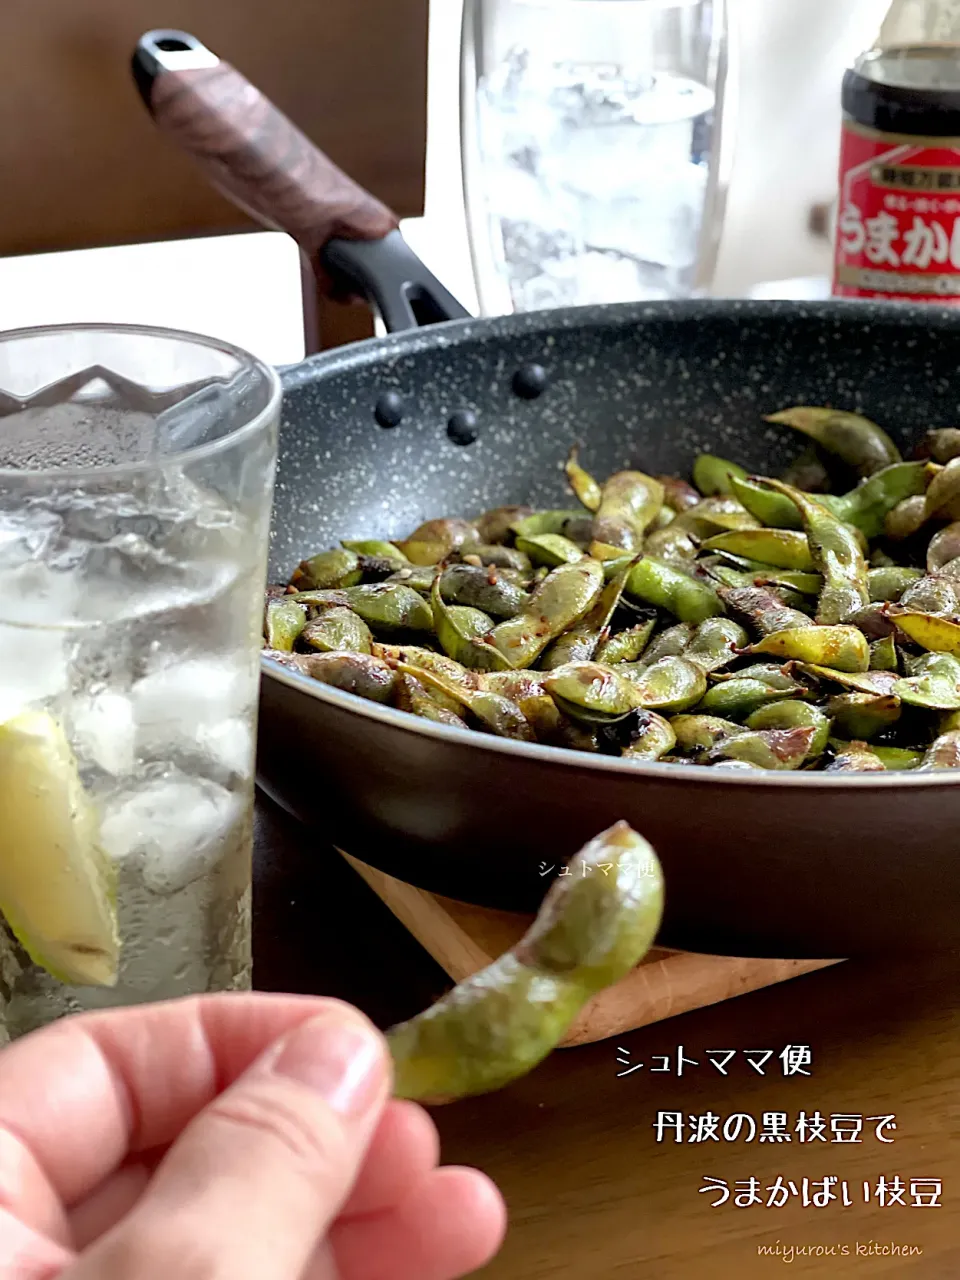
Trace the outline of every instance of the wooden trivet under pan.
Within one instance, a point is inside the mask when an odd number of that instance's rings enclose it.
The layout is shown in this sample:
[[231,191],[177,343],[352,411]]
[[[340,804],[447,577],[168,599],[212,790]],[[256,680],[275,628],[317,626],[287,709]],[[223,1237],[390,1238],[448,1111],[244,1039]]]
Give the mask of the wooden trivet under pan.
[[[585,1007],[561,1043],[562,1048],[598,1041],[837,964],[840,960],[764,960],[722,957],[655,949],[625,979],[598,995]],[[375,892],[396,917],[456,983],[482,969],[513,946],[523,935],[534,917],[468,905],[411,886],[343,853],[344,858]]]

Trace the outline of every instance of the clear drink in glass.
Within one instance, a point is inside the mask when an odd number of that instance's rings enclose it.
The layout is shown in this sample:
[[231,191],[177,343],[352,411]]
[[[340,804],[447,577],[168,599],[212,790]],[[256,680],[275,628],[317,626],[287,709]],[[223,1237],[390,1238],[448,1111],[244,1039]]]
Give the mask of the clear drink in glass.
[[729,47],[725,0],[466,0],[462,44],[462,142],[466,206],[476,281],[483,313],[494,314],[582,304],[690,296],[708,285],[715,265],[729,165],[732,99],[727,91]]
[[215,340],[172,332],[124,327],[76,326],[0,334],[0,1044],[71,1012],[247,987],[250,982],[250,867],[260,633],[280,402],[277,373],[251,356]]

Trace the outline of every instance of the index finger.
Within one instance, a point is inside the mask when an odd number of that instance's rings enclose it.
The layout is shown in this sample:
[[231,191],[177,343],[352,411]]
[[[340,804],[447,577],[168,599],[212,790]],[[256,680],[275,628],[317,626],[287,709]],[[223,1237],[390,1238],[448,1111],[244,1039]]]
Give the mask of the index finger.
[[[193,998],[69,1018],[23,1039],[0,1053],[0,1138],[6,1131],[38,1165],[55,1196],[67,1207],[91,1192],[132,1153],[169,1145],[187,1123],[277,1040],[337,1001],[308,997],[244,993]],[[6,1188],[0,1167],[0,1203],[27,1222],[33,1221],[38,1189],[35,1179],[16,1178]]]

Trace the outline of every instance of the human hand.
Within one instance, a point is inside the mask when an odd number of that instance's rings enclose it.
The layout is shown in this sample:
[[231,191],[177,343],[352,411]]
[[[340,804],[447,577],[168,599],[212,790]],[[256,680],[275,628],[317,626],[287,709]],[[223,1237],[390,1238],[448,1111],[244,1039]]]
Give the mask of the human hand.
[[0,1052],[0,1276],[5,1280],[348,1280],[453,1280],[481,1266],[497,1251],[505,1228],[505,1211],[499,1192],[482,1173],[438,1164],[438,1136],[429,1115],[414,1104],[390,1100],[389,1056],[383,1039],[358,1011],[335,1000],[232,993],[99,1013],[59,1021]]

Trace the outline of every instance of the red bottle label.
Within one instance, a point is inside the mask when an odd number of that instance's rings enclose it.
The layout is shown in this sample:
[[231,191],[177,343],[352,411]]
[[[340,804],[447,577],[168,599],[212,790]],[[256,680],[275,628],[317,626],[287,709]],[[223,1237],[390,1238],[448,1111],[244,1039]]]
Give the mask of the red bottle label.
[[840,297],[920,301],[960,304],[960,138],[914,138],[883,134],[846,121],[843,126],[833,294]]

